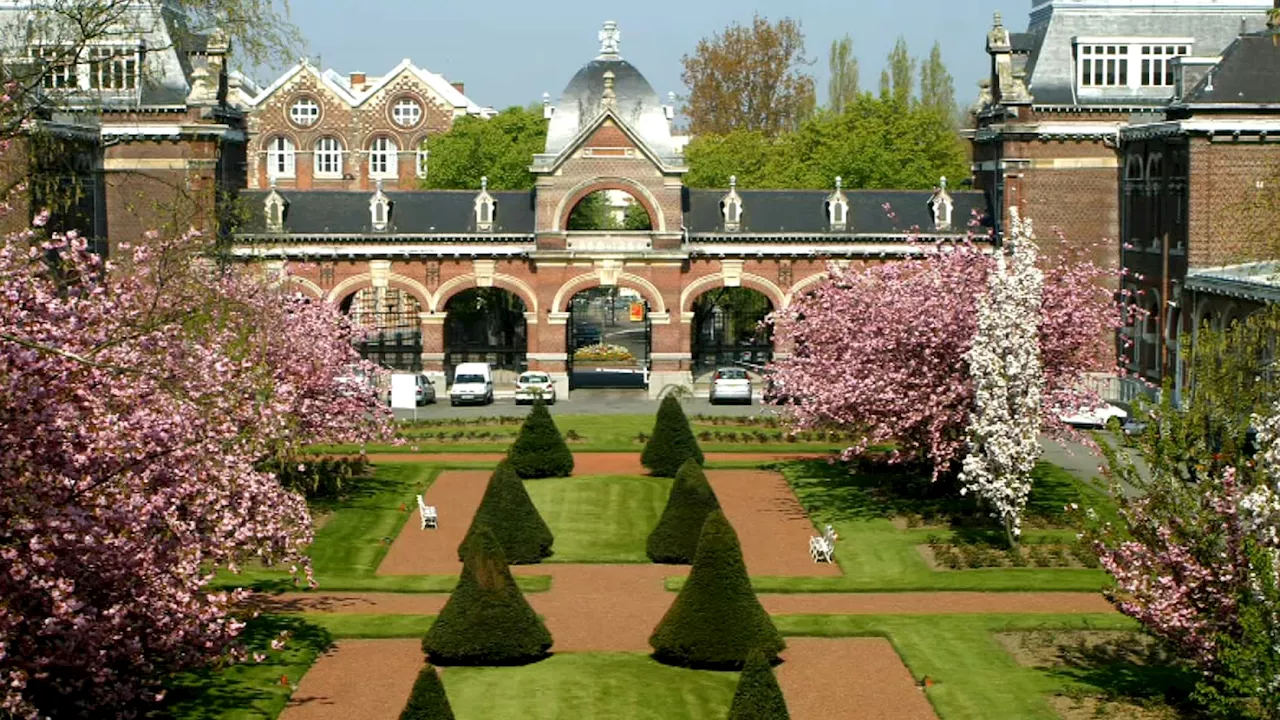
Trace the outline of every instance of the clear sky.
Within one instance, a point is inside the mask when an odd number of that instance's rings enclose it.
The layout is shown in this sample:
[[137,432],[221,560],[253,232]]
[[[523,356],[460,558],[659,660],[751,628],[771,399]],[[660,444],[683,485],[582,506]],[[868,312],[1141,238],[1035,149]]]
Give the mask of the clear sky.
[[[610,3],[573,0],[292,0],[293,17],[307,41],[307,54],[323,68],[380,75],[406,57],[425,68],[465,83],[467,95],[478,104],[500,108],[538,101],[544,91],[556,99],[575,71],[598,54],[597,32],[604,20],[617,20],[622,34],[621,55],[640,69],[663,98],[670,90],[683,95],[680,58],[693,50],[699,39],[719,31],[734,22],[748,23],[755,11],[772,20],[788,16],[801,21],[821,103],[826,97],[827,51],[833,39],[850,33],[861,66],[862,88],[876,88],[885,57],[899,35],[904,36],[913,55],[926,57],[935,39],[941,42],[943,57],[955,81],[958,102],[966,106],[976,97],[978,80],[989,72],[984,42],[995,11],[1003,12],[1005,24],[1015,31],[1025,30],[1032,0],[756,0],[752,3],[717,0],[634,0]],[[275,79],[267,69],[253,73],[264,85]]]

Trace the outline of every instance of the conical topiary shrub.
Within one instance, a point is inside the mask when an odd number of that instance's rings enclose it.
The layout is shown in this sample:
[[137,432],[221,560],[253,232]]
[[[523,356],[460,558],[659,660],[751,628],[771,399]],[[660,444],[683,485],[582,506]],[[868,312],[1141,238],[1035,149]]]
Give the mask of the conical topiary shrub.
[[735,692],[727,720],[789,720],[789,714],[784,697],[769,662],[759,650],[753,650],[749,655]]
[[681,467],[677,473],[663,514],[647,540],[647,555],[654,563],[687,564],[692,562],[697,549],[703,526],[709,514],[719,508],[718,501],[700,465],[694,459],[688,459]]
[[478,527],[487,526],[497,539],[508,562],[512,564],[525,564],[536,563],[552,554],[553,535],[530,498],[521,480],[507,461],[500,463],[491,476],[480,504],[475,513],[471,527],[458,549],[459,560],[465,560],[465,549],[472,540]]
[[424,638],[422,646],[430,662],[439,665],[516,665],[530,663],[546,657],[552,644],[551,635],[532,609],[517,586],[509,570],[497,539],[485,525],[473,528],[459,582]]
[[702,466],[704,458],[678,399],[673,395],[668,394],[663,400],[658,411],[653,432],[644,449],[641,458],[642,465],[650,470],[652,475],[663,477],[674,477],[685,461],[691,459]]
[[429,664],[421,669],[413,686],[409,700],[399,717],[399,720],[456,720],[448,700],[443,685],[438,676],[436,668]]
[[772,663],[785,645],[771,619],[756,597],[748,578],[736,533],[720,509],[709,514],[703,529],[689,577],[679,594],[649,638],[656,660],[681,667],[713,669],[741,669],[752,650],[758,650]]
[[535,401],[531,411],[522,425],[520,432],[509,452],[507,458],[520,478],[531,479],[554,477],[566,477],[572,474],[574,463],[573,456],[555,424],[545,404],[539,399]]

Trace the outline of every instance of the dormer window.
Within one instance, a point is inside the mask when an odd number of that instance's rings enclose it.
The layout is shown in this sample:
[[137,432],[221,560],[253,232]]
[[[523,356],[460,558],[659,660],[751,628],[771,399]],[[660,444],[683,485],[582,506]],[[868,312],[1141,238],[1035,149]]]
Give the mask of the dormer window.
[[284,233],[284,223],[287,206],[287,201],[276,190],[273,183],[271,192],[264,201],[264,211],[267,233]]
[[952,225],[952,215],[954,207],[954,202],[947,190],[947,178],[942,177],[939,182],[939,186],[929,201],[935,230],[940,231],[950,230]]
[[494,227],[497,201],[489,193],[487,189],[487,177],[481,177],[481,191],[475,201],[476,232],[491,232]]
[[829,221],[829,228],[833,231],[845,231],[848,226],[848,199],[842,191],[842,177],[836,176],[835,181],[835,191],[827,200],[825,204],[826,213]]
[[728,232],[736,232],[740,230],[743,207],[741,198],[736,190],[736,175],[730,177],[730,191],[720,203],[723,219],[723,231]]
[[1076,85],[1081,91],[1124,90],[1137,91],[1143,88],[1158,88],[1173,87],[1175,78],[1173,58],[1188,56],[1193,48],[1193,38],[1094,38],[1083,37],[1075,39]]
[[387,230],[389,226],[389,218],[391,210],[391,203],[388,197],[383,192],[382,182],[379,180],[376,186],[376,190],[370,202],[371,222],[372,229],[377,232],[383,232]]

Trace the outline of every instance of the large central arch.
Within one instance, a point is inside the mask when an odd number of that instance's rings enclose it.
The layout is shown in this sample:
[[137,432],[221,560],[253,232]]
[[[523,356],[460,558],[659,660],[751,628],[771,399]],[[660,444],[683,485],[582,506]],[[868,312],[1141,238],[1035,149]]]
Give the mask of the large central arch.
[[603,190],[620,190],[630,195],[645,209],[648,214],[655,232],[666,232],[666,219],[656,198],[642,185],[632,180],[621,177],[599,177],[582,182],[575,186],[565,194],[556,208],[555,214],[554,227],[562,231],[567,231],[571,211],[585,198],[592,193]]

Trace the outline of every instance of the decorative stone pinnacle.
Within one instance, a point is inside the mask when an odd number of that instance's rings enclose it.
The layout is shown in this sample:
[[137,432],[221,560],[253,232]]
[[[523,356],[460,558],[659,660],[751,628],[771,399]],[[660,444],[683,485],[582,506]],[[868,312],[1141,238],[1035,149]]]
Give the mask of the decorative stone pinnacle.
[[603,58],[615,58],[619,57],[619,52],[621,35],[616,21],[611,20],[604,22],[602,29],[598,32],[598,38],[601,44],[600,55]]
[[993,14],[993,26],[996,28],[1002,28],[1002,14],[998,11]]
[[487,187],[488,181],[487,176],[482,176],[481,181],[481,186],[482,192],[487,192]]
[[274,191],[277,187],[277,178],[271,177],[269,181],[269,187]]
[[735,190],[737,182],[736,175],[730,175],[730,186],[731,190]]
[[604,86],[602,97],[603,103],[607,106],[612,106],[616,98],[616,93],[614,88],[615,74],[611,71],[607,71],[603,74]]
[[842,176],[835,176],[835,188],[838,193],[842,188]]
[[939,184],[940,188],[945,191],[947,187],[947,179],[945,176],[941,176]]
[[383,181],[381,178],[377,178],[375,184],[377,194],[382,194],[383,190]]

